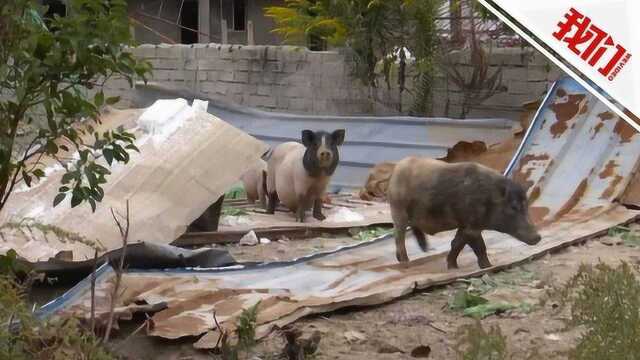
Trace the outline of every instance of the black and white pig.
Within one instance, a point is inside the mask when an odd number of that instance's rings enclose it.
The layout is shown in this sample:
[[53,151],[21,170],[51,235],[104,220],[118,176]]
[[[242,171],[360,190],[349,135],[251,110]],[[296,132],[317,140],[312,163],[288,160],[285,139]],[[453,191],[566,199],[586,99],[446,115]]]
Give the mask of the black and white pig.
[[302,144],[295,142],[286,142],[275,147],[268,161],[267,174],[268,208],[267,212],[273,214],[279,201],[296,214],[296,221],[305,222],[305,211],[313,207],[313,217],[323,221],[325,217],[322,213],[322,200],[328,184],[339,163],[339,147],[344,143],[345,130],[339,129],[330,133],[319,131],[303,130],[301,138]]
[[465,162],[451,164],[438,160],[416,157],[408,157],[397,163],[390,180],[388,194],[395,229],[396,245],[396,256],[399,262],[404,263],[409,261],[405,243],[406,228],[410,227],[423,251],[428,250],[426,234],[431,235],[444,231],[458,229],[451,245],[451,249],[447,257],[448,268],[457,268],[457,258],[464,246],[469,245],[475,253],[480,267],[485,268],[492,266],[488,258],[484,241],[481,234],[482,230],[492,230],[508,234],[529,245],[536,245],[542,238],[528,218],[528,204],[525,190],[522,186],[492,169],[475,163]]

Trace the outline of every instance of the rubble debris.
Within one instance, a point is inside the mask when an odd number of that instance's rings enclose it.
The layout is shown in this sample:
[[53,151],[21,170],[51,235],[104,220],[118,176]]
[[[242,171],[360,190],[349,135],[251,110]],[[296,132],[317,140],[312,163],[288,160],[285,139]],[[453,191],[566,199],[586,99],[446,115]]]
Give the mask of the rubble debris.
[[254,246],[260,243],[260,242],[255,232],[253,230],[249,232],[246,235],[241,238],[239,244],[242,246]]

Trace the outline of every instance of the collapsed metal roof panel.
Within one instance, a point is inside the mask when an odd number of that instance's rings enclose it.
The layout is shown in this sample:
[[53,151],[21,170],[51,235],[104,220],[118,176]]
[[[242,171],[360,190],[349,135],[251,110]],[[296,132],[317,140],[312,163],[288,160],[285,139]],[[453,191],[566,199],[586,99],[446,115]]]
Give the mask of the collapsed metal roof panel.
[[[27,230],[16,228],[4,228],[0,240],[0,252],[13,248],[28,261],[46,261],[62,251],[71,251],[75,261],[93,258],[95,246],[102,253],[122,247],[122,240],[109,209],[123,213],[128,199],[130,203],[130,226],[129,243],[142,241],[160,244],[169,244],[184,232],[188,226],[235,183],[249,166],[257,161],[268,149],[266,145],[216,117],[189,105],[183,98],[157,102],[145,111],[116,111],[102,118],[102,128],[115,128],[122,125],[137,136],[136,144],[141,153],[132,153],[129,164],[114,164],[111,168],[112,173],[104,187],[104,198],[93,214],[89,206],[70,207],[69,197],[55,208],[51,206],[65,171],[58,163],[52,163],[44,170],[48,175],[43,181],[30,188],[20,188],[13,194],[2,215],[1,223],[22,222],[31,218],[35,225]],[[74,236],[47,231],[47,225],[55,225]],[[104,159],[98,162],[107,167]]]
[[[124,292],[116,311],[124,316],[137,310],[134,304],[167,302],[168,308],[153,315],[153,327],[148,334],[168,338],[203,335],[194,346],[202,348],[214,348],[219,336],[212,317],[214,309],[221,326],[232,331],[242,310],[260,301],[257,335],[262,337],[275,326],[282,326],[306,315],[330,311],[347,306],[380,304],[421,288],[450,282],[458,278],[478,275],[488,270],[478,270],[474,253],[466,248],[459,258],[460,269],[447,271],[445,259],[454,233],[449,232],[430,237],[430,250],[424,254],[410,235],[407,244],[411,261],[407,268],[396,262],[394,238],[390,236],[323,254],[317,254],[294,261],[220,269],[186,269],[178,271],[130,271],[122,277]],[[504,234],[485,232],[489,255],[494,265],[493,270],[520,262],[606,231],[609,227],[635,219],[640,212],[627,209],[611,201],[623,191],[627,180],[631,177],[640,156],[637,136],[608,125],[599,116],[600,105],[570,79],[564,79],[555,86],[534,121],[510,171],[517,178],[531,183],[531,193],[540,189],[532,206],[548,206],[549,211],[538,219],[543,240],[537,246],[528,246]],[[91,300],[87,283],[78,286],[61,299],[41,308],[42,317],[55,313],[89,317]],[[99,279],[96,289],[99,316],[104,316],[113,284],[113,272],[106,268]],[[611,159],[615,159],[614,176],[600,176]],[[623,177],[608,196],[603,196],[602,191],[610,186],[617,176]],[[606,134],[606,140],[598,140],[598,134]],[[580,161],[576,172],[569,170]],[[602,182],[611,177],[609,186]],[[590,211],[595,206],[602,206],[596,211]],[[557,156],[559,160],[552,162],[552,156]],[[579,119],[574,116],[591,114]],[[595,129],[602,122],[595,137]],[[571,126],[579,120],[582,124]]]

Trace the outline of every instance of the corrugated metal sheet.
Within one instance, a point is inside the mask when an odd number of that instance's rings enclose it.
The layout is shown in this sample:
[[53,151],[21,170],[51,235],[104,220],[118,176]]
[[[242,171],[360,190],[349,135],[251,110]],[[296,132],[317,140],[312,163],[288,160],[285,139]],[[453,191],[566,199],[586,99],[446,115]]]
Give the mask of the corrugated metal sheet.
[[[263,336],[275,326],[282,326],[308,314],[330,311],[347,306],[380,304],[415,290],[449,282],[458,278],[481,274],[474,255],[468,248],[464,250],[459,259],[460,269],[448,271],[445,260],[454,233],[449,232],[430,237],[430,250],[424,254],[411,239],[407,242],[411,262],[406,268],[396,262],[394,239],[390,236],[323,254],[317,254],[291,262],[271,263],[241,268],[173,271],[131,271],[123,276],[124,293],[117,311],[125,315],[136,307],[132,304],[166,302],[169,308],[155,314],[150,335],[172,338],[203,335],[195,347],[208,348],[214,347],[218,338],[212,315],[214,309],[223,327],[232,330],[241,311],[261,300],[258,316],[258,336]],[[605,231],[611,226],[635,219],[640,212],[628,210],[611,201],[622,193],[640,158],[639,142],[635,133],[627,130],[618,118],[604,119],[607,110],[570,79],[565,79],[555,85],[532,124],[523,144],[507,172],[520,180],[530,183],[534,207],[547,208],[538,218],[543,239],[537,246],[527,246],[506,235],[493,232],[485,233],[489,256],[496,269],[515,264]],[[86,281],[61,298],[44,307],[40,314],[44,316],[56,312],[88,317],[90,300],[88,285]],[[97,284],[97,313],[104,317],[114,273],[104,267]]]
[[[297,115],[262,111],[238,106],[222,105],[209,98],[208,112],[272,146],[288,141],[300,141],[302,129],[323,130],[346,129],[346,140],[341,149],[341,162],[330,184],[334,191],[341,189],[350,190],[362,187],[367,177],[368,170],[376,164],[385,161],[396,161],[411,155],[417,155],[438,158],[446,156],[448,150],[460,141],[482,141],[488,145],[498,143],[510,137],[515,122],[505,119],[473,119],[461,120],[442,118],[424,118],[401,116],[375,117],[371,116],[339,116]],[[179,91],[156,86],[137,86],[136,106],[146,107],[156,99],[181,97],[192,98],[196,95],[187,90]]]

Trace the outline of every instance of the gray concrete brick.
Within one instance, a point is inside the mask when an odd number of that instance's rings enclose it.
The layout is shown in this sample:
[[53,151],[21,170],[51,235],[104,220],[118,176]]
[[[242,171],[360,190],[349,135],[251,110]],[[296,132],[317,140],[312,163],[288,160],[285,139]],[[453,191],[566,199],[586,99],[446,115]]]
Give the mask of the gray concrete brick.
[[258,84],[256,93],[259,95],[269,95],[273,92],[273,88],[272,86],[264,85],[259,85]]
[[248,83],[249,78],[248,77],[248,72],[244,71],[234,71],[233,74],[233,81],[236,82],[244,83]]
[[309,99],[297,98],[292,98],[288,100],[288,108],[293,111],[302,112],[306,112],[313,111],[313,101]]
[[250,106],[261,107],[268,107],[275,108],[276,106],[276,100],[274,97],[266,96],[252,95],[251,97],[250,95],[250,100],[249,104]]
[[218,77],[220,81],[225,81],[230,82],[234,81],[234,73],[230,71],[221,71],[218,73]]

